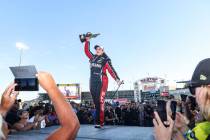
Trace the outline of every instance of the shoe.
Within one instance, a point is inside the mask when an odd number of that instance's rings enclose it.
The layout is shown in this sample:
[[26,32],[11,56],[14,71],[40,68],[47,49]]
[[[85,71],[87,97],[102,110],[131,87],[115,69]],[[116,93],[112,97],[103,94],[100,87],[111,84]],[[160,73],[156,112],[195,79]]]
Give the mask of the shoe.
[[101,128],[104,126],[104,122],[103,124],[100,124]]
[[95,128],[102,128],[101,125],[95,125]]

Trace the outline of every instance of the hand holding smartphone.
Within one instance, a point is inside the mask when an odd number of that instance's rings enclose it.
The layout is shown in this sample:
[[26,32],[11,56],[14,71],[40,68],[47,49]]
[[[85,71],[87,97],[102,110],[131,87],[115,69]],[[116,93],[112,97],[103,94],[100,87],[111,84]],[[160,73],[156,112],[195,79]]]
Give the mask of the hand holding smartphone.
[[176,110],[177,102],[175,101],[168,101],[168,104],[167,101],[163,100],[158,100],[157,103],[157,109],[158,115],[159,115],[161,120],[166,127],[167,127],[164,122],[168,121],[167,118],[167,113],[170,117],[171,115],[172,120],[175,120],[176,116]]

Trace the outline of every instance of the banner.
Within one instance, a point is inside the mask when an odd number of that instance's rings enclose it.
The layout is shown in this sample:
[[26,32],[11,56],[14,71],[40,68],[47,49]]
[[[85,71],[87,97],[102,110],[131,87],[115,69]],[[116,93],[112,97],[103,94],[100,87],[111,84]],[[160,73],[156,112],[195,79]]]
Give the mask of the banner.
[[57,85],[59,89],[63,94],[65,97],[65,98],[70,99],[80,100],[80,94],[81,96],[80,91],[81,93],[80,88],[80,84],[57,84]]

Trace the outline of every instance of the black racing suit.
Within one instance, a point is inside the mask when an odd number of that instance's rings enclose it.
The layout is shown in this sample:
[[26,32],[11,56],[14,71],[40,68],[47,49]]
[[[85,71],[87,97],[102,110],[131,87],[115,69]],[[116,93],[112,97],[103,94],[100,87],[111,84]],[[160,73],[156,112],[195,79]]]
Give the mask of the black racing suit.
[[104,53],[101,56],[95,55],[90,51],[90,42],[86,40],[84,48],[85,52],[90,61],[90,75],[91,73],[90,80],[90,92],[92,96],[94,104],[95,104],[96,112],[96,124],[104,125],[104,111],[105,95],[108,87],[108,83],[107,70],[114,79],[116,81],[120,80],[120,79],[117,74],[112,65],[111,62],[110,58]]

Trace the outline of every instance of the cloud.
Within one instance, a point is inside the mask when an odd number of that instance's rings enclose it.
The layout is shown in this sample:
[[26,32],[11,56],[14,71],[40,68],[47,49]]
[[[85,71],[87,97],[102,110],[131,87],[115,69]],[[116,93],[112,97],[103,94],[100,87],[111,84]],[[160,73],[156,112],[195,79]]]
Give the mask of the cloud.
[[16,42],[16,48],[20,50],[28,50],[29,48],[30,47],[25,44],[26,43],[20,42]]

